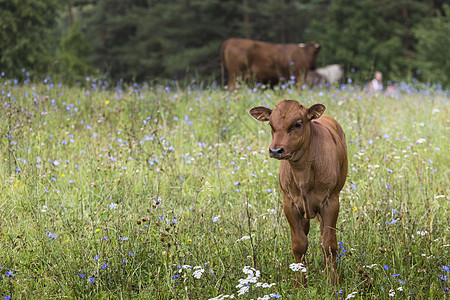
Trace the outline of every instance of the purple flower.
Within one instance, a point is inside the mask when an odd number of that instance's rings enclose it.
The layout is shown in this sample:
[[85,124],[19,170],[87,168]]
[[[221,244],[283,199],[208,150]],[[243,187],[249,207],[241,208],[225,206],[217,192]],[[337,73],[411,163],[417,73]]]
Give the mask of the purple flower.
[[450,270],[450,265],[446,266],[443,266],[443,271],[445,272],[449,272]]
[[389,267],[385,264],[384,263],[384,268],[385,270],[389,270]]
[[86,276],[84,274],[78,273],[79,274],[75,274],[77,275],[81,278],[84,278]]
[[16,274],[13,274],[12,270],[10,270],[4,275],[7,277],[11,277],[15,275]]
[[92,277],[89,279],[90,283],[94,283],[95,282],[95,278],[93,277]]
[[129,252],[129,254],[132,258],[133,257],[136,255],[132,252]]

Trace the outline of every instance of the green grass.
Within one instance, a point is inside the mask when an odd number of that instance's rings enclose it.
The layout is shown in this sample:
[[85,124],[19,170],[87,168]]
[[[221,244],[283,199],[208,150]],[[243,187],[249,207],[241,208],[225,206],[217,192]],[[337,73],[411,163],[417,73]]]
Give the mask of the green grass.
[[[251,92],[247,87],[231,95],[224,90],[168,87],[129,87],[122,90],[101,89],[101,82],[94,88],[71,88],[47,83],[18,85],[1,79],[0,112],[0,296],[15,299],[83,298],[204,299],[233,294],[237,298],[239,279],[248,278],[243,269],[246,265],[260,271],[258,282],[276,285],[264,288],[251,282],[248,292],[240,297],[247,299],[276,294],[285,299],[326,299],[345,298],[352,293],[359,299],[388,299],[392,290],[396,298],[441,299],[449,297],[447,267],[450,263],[449,206],[449,101],[448,94],[430,89],[417,90],[412,86],[405,85],[398,98],[370,95],[355,87],[317,91],[280,89]],[[349,166],[349,175],[343,191],[338,226],[340,285],[330,286],[323,271],[318,222],[312,221],[309,237],[307,286],[297,289],[292,286],[295,273],[288,267],[294,261],[290,245],[289,227],[282,211],[277,177],[279,162],[268,158],[267,148],[271,140],[268,126],[255,121],[246,112],[255,105],[274,105],[284,98],[298,100],[307,106],[320,102],[327,106],[327,113],[339,121],[347,135]],[[199,280],[193,276],[194,271],[203,270]]]

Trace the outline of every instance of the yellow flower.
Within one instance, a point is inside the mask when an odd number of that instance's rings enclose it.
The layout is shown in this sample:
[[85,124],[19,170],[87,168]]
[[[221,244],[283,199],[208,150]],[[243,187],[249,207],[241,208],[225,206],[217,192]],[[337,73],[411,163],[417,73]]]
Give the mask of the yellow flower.
[[105,104],[109,104],[110,102],[111,101],[107,100],[106,99]]
[[65,174],[64,173],[60,176],[65,177]]
[[70,240],[70,239],[68,237],[67,242],[68,244]]
[[100,230],[101,229],[96,229],[96,232],[99,232]]
[[219,228],[219,232],[220,231],[224,228]]
[[353,206],[353,210],[356,211],[357,209],[356,205],[354,208]]
[[188,239],[188,242],[192,242],[192,240],[190,239]]

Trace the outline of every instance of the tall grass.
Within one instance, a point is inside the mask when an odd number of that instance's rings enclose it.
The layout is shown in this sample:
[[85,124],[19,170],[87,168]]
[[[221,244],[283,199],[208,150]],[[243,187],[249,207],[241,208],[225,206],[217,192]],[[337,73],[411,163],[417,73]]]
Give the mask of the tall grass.
[[[354,86],[317,90],[300,90],[287,87],[265,90],[243,88],[232,94],[216,88],[199,89],[193,86],[180,90],[175,84],[152,87],[136,85],[121,89],[104,88],[102,81],[91,82],[89,88],[70,88],[50,82],[20,84],[2,78],[0,100],[0,296],[7,299],[88,298],[195,299],[222,298],[228,295],[245,298],[331,299],[353,297],[375,299],[399,298],[426,299],[448,298],[449,252],[449,113],[448,92],[403,84],[396,98],[380,95],[370,95]],[[282,210],[277,178],[279,162],[268,158],[267,149],[271,138],[268,126],[254,121],[246,112],[255,105],[273,106],[284,98],[298,100],[307,106],[320,102],[327,106],[326,114],[336,117],[346,132],[349,152],[349,175],[342,194],[338,228],[340,285],[330,286],[322,269],[322,256],[319,243],[320,233],[317,222],[313,221],[309,237],[307,286],[297,289],[293,287],[294,272],[288,267],[294,262],[290,244],[289,228]]]

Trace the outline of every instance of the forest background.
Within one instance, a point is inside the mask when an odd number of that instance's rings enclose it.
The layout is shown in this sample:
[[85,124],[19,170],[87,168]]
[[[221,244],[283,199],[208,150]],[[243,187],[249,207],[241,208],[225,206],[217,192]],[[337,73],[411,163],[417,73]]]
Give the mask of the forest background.
[[221,0],[125,0],[0,0],[0,69],[2,77],[22,79],[31,78],[39,79],[49,77],[67,83],[85,82],[85,77],[98,73],[113,82],[156,82],[160,80],[182,80],[190,82],[196,80],[221,81],[219,50],[222,43],[229,37],[239,37],[279,43],[319,42],[323,47],[318,62],[318,67],[330,64],[340,64],[345,72],[346,79],[350,78],[356,83],[368,82],[376,69],[383,72],[386,80],[399,81],[419,81],[440,84],[445,88],[450,87],[450,7],[445,0],[357,0]]

